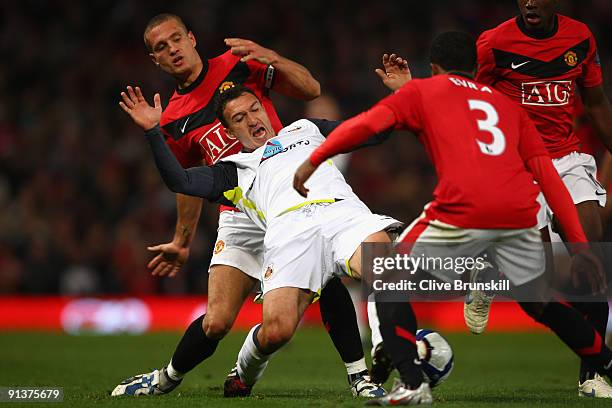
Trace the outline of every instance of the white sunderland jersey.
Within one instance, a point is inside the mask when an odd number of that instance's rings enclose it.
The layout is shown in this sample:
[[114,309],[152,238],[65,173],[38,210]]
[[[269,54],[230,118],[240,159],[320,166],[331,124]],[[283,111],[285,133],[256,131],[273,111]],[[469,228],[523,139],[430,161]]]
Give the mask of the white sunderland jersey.
[[296,170],[325,139],[316,124],[303,118],[282,129],[277,136],[268,140],[265,145],[249,153],[240,153],[229,156],[221,160],[236,164],[238,179],[238,187],[224,192],[225,198],[234,203],[240,210],[244,212],[261,228],[266,229],[266,221],[309,203],[322,202],[330,202],[341,199],[359,200],[341,173],[331,161],[326,162],[317,169],[306,184],[310,191],[306,200],[293,189],[293,178]]
[[[341,122],[314,119],[310,120],[301,119],[284,128],[264,145],[252,152],[243,152],[229,156],[209,167],[204,166],[184,169],[176,159],[165,142],[159,126],[147,131],[146,135],[154,155],[156,165],[164,181],[173,192],[206,198],[211,201],[227,205],[233,205],[244,212],[261,230],[266,230],[269,221],[286,213],[308,204],[320,202],[334,202],[338,200],[356,200],[361,202],[346,182],[340,171],[329,161],[320,166],[306,183],[310,191],[306,200],[293,189],[293,179],[295,171],[311,154]],[[380,143],[390,136],[390,131],[375,135],[360,147]]]

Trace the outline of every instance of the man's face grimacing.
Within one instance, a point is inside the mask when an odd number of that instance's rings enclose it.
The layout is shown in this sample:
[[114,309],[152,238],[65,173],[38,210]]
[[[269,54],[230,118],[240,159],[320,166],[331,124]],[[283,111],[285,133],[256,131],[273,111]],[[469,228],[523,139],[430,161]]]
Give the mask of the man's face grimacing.
[[558,2],[558,0],[517,0],[519,9],[522,17],[527,26],[534,29],[549,29],[552,25],[552,20],[555,13]]
[[147,42],[151,50],[150,57],[164,72],[176,77],[188,76],[192,71],[197,63],[198,59],[198,55],[195,48],[196,42],[195,38],[191,32],[186,31],[184,26],[174,19],[168,19],[150,29],[146,36]]
[[252,151],[264,145],[266,141],[276,135],[274,131],[269,118],[259,99],[254,95],[249,92],[244,92],[238,97],[227,102],[223,111],[223,116],[227,125],[227,131],[229,135],[238,139],[241,143],[246,151]]

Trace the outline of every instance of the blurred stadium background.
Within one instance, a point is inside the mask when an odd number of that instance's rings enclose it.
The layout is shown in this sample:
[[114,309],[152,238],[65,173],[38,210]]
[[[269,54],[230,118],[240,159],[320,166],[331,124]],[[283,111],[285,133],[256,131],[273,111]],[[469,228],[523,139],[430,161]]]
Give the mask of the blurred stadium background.
[[[175,198],[162,184],[140,132],[118,106],[119,93],[127,84],[140,85],[147,96],[159,91],[165,104],[172,92],[174,82],[151,64],[141,38],[147,19],[160,12],[170,11],[182,16],[196,36],[200,55],[211,57],[225,52],[224,37],[244,37],[255,41],[305,65],[321,83],[324,96],[309,106],[280,97],[275,99],[281,119],[286,123],[305,116],[347,117],[363,110],[387,93],[374,73],[383,52],[397,52],[408,58],[414,77],[428,76],[428,46],[435,33],[450,29],[462,29],[476,35],[517,14],[514,0],[410,1],[375,2],[358,0],[318,1],[172,1],[40,1],[0,2],[0,250],[0,328],[58,328],[62,318],[73,313],[83,320],[103,331],[134,330],[181,328],[203,307],[208,263],[216,234],[217,206],[206,205],[188,263],[175,279],[154,279],[145,269],[150,256],[145,246],[170,241],[175,223]],[[352,186],[373,210],[406,221],[414,220],[430,197],[436,179],[422,148],[412,138],[401,136],[380,147],[349,156],[346,173]],[[598,41],[608,96],[612,96],[612,3],[608,0],[561,1],[562,12],[587,23]],[[446,326],[459,328],[460,309]],[[91,323],[91,313],[104,315],[103,322]],[[152,326],[142,326],[142,314],[151,316]],[[606,214],[606,236],[611,237],[612,223]],[[428,306],[423,310],[435,320],[435,310]],[[587,139],[591,130],[578,120]],[[135,327],[114,322],[118,320],[133,322]],[[499,327],[514,328],[505,319]],[[601,150],[595,145],[596,156],[601,157]]]

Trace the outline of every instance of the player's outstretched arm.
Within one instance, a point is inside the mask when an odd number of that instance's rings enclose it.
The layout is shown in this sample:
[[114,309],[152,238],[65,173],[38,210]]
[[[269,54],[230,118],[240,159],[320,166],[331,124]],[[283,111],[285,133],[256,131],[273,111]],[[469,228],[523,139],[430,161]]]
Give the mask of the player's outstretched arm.
[[302,197],[307,197],[308,190],[304,185],[310,177],[321,163],[337,154],[349,151],[362,144],[368,140],[371,136],[385,131],[393,127],[396,124],[395,115],[392,110],[384,105],[378,104],[369,110],[358,115],[344,122],[331,132],[324,143],[315,150],[311,155],[297,170],[294,176],[293,187]]
[[275,91],[287,96],[297,99],[306,100],[311,100],[317,98],[321,93],[319,83],[306,68],[296,62],[282,56],[276,52],[266,48],[250,40],[238,38],[228,38],[224,40],[226,44],[231,50],[232,54],[241,56],[241,62],[246,62],[250,60],[255,60],[266,65],[272,65],[275,70],[275,78],[273,88]]
[[612,107],[604,91],[603,86],[600,85],[595,87],[585,87],[581,88],[581,94],[588,114],[591,119],[594,126],[600,136],[603,143],[611,154],[612,152]]
[[402,87],[404,84],[412,79],[411,73],[406,60],[395,54],[388,54],[384,53],[382,57],[383,70],[379,68],[375,70],[376,73],[382,81],[384,85],[392,91],[395,91]]
[[[147,249],[158,254],[146,265],[153,275],[174,277],[186,261],[189,255],[189,247],[199,219],[202,203],[202,198],[187,196],[179,194],[177,198],[177,224],[175,234],[172,242],[150,246]],[[122,100],[119,105],[132,119],[138,125],[144,130],[150,129],[158,124],[161,117],[161,104],[159,94],[154,95],[154,106],[150,106],[146,101],[140,88],[128,86],[127,91],[121,93]]]
[[237,180],[236,167],[231,163],[222,163],[209,167],[203,166],[186,169],[182,167],[166,143],[159,124],[161,116],[161,103],[159,94],[154,95],[154,106],[148,105],[139,88],[128,87],[128,92],[121,92],[122,100],[119,105],[133,120],[138,125],[144,130],[154,156],[155,163],[163,180],[170,190],[177,193],[200,197],[215,201],[221,199],[223,191],[236,187]]

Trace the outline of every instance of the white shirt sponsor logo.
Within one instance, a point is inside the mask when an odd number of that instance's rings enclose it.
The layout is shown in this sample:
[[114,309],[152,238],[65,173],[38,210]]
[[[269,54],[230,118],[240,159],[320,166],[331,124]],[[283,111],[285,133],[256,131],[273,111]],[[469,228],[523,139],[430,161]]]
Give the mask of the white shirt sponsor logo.
[[521,84],[522,92],[522,104],[526,105],[549,106],[560,106],[568,104],[573,88],[572,80],[561,80],[559,81],[546,81],[524,82]]

